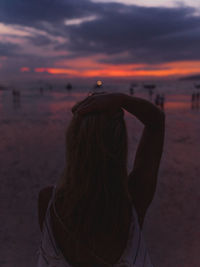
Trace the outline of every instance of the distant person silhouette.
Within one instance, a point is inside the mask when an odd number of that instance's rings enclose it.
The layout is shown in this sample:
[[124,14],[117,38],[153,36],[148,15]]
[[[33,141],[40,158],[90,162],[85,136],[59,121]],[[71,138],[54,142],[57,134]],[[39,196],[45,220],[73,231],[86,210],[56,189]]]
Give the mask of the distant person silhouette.
[[69,83],[66,85],[66,89],[70,92],[72,89],[72,85],[73,84]]
[[144,88],[148,90],[149,98],[150,101],[152,101],[152,97],[154,93],[154,89],[156,88],[156,85],[152,84],[147,84],[143,86],[145,87]]
[[129,91],[130,95],[134,95],[134,88],[132,87],[130,87]]
[[191,108],[194,109],[196,108],[196,94],[197,93],[193,92],[191,98]]
[[164,94],[160,95],[161,94],[156,94],[155,103],[155,105],[159,107],[163,110],[164,110],[165,98]]
[[12,92],[13,97],[18,98],[20,97],[20,91],[19,91],[15,89],[13,89]]
[[[116,266],[153,267],[148,252],[141,229],[148,208],[154,196],[156,188],[158,171],[163,148],[165,125],[165,117],[163,111],[147,100],[120,93],[94,93],[72,107],[73,116],[66,131],[66,166],[61,176],[54,187],[50,186],[43,189],[39,192],[38,207],[39,224],[42,232],[41,243],[39,251],[38,267],[52,266],[67,267],[73,266],[78,267]],[[127,130],[124,117],[124,110],[133,115],[145,125],[137,150],[132,170],[128,175],[127,168],[128,147]]]
[[200,93],[198,91],[196,94],[196,105],[197,109],[199,109],[200,103],[199,104],[200,98]]
[[16,109],[20,108],[21,105],[20,100],[20,91],[19,91],[15,89],[12,90],[13,101],[13,105],[14,109]]
[[156,106],[160,106],[160,95],[158,94],[156,94],[155,100],[155,104]]

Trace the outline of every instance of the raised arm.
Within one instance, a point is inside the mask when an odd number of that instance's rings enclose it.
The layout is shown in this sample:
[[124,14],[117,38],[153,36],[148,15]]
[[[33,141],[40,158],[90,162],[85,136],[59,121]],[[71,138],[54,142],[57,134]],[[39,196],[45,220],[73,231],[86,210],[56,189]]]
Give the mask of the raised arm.
[[133,200],[133,203],[136,209],[138,215],[140,226],[142,226],[146,212],[153,198],[156,188],[157,179],[161,156],[162,154],[164,140],[165,120],[165,113],[162,111],[149,101],[139,98],[120,93],[112,93],[108,94],[104,94],[94,95],[88,98],[81,103],[72,108],[72,113],[77,112],[78,115],[82,116],[88,113],[96,111],[113,111],[122,108],[132,114],[144,124],[144,127],[141,139],[137,150],[133,168],[129,176],[129,190]]
[[144,125],[142,136],[137,149],[132,171],[129,175],[129,190],[133,200],[133,203],[136,209],[138,215],[140,226],[142,227],[145,215],[146,212],[154,196],[156,188],[158,172],[162,153],[163,149],[164,138],[165,124],[165,116],[163,111],[162,111],[150,102],[143,99],[122,94],[121,97],[122,103],[122,107],[129,112],[138,118]]

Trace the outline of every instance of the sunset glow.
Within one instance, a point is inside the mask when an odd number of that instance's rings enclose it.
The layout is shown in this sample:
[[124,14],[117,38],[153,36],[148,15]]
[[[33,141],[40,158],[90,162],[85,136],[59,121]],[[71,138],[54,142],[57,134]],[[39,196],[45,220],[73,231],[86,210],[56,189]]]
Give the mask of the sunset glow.
[[22,1],[20,10],[17,2],[10,5],[7,0],[3,5],[0,1],[0,11],[1,15],[0,26],[0,81],[18,80],[48,79],[54,77],[55,79],[105,77],[112,79],[122,78],[126,79],[134,78],[178,78],[191,75],[200,75],[200,56],[199,51],[200,37],[200,22],[199,5],[194,1],[184,0],[182,5],[174,0],[163,1],[115,0],[97,0],[78,2],[76,6],[72,2],[61,0],[57,2],[50,1],[48,5],[42,0],[40,7],[46,10],[44,14],[38,11],[38,3],[34,1],[28,1],[25,5]]
[[[143,65],[143,71],[140,63],[137,67],[137,64],[131,65],[114,66],[108,65],[108,66],[104,64],[99,66],[102,68],[96,69],[92,69],[92,68],[84,70],[80,70],[64,68],[36,68],[34,72],[40,72],[38,73],[46,72],[53,75],[61,75],[65,74],[71,77],[109,77],[140,77],[144,76],[157,77],[163,77],[175,75],[189,75],[194,74],[200,72],[200,61],[191,61],[187,62],[176,62],[165,64],[160,64],[160,69],[153,70],[147,69],[148,65]],[[141,70],[137,70],[138,67]],[[159,66],[156,65],[157,69]]]
[[27,67],[23,67],[19,70],[22,72],[29,72],[30,70],[31,69]]

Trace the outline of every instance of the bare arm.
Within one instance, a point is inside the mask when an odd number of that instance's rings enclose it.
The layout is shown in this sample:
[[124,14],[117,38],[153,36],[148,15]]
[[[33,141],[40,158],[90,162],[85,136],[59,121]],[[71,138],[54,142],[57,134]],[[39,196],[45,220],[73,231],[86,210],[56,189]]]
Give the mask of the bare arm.
[[81,116],[91,112],[112,111],[122,108],[132,114],[144,124],[144,128],[140,142],[137,150],[133,168],[129,176],[129,188],[138,216],[141,228],[143,223],[145,214],[153,198],[156,189],[157,177],[163,148],[165,125],[165,116],[163,111],[162,111],[150,102],[141,98],[134,97],[121,93],[112,93],[108,94],[106,93],[91,96],[75,107],[72,111]]
[[163,149],[164,138],[165,124],[165,117],[164,113],[158,108],[150,102],[146,101],[146,100],[126,95],[121,95],[122,103],[122,107],[135,116],[141,121],[144,125],[142,136],[137,149],[135,159],[132,170],[129,176],[129,190],[131,195],[138,215],[140,226],[142,227],[145,215],[146,212],[154,196],[156,188],[158,172],[162,153]]

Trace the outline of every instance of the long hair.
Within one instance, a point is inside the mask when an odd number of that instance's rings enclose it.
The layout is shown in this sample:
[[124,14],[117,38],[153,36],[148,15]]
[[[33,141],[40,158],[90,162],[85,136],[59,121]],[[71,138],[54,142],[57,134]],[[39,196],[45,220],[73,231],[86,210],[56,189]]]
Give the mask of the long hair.
[[73,116],[66,133],[66,167],[63,174],[62,181],[62,185],[56,195],[56,200],[63,195],[63,218],[68,229],[72,231],[78,240],[83,239],[90,247],[94,247],[94,236],[100,236],[102,232],[105,234],[122,230],[124,221],[123,214],[124,207],[130,199],[128,191],[127,158],[127,134],[126,125],[124,119],[124,111],[120,109],[111,116],[106,112],[85,114],[85,117]]

